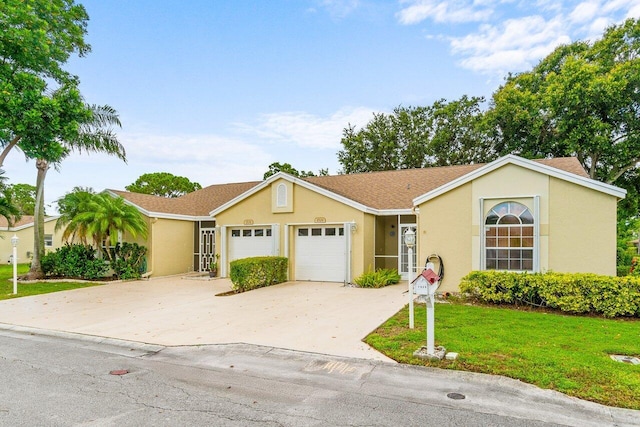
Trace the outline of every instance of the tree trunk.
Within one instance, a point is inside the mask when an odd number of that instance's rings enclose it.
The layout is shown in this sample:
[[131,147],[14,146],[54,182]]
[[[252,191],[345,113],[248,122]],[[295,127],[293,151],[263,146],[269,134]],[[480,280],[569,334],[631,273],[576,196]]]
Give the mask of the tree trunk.
[[18,137],[14,137],[12,141],[5,147],[4,148],[0,154],[0,167],[2,167],[6,158],[9,153],[17,144],[20,141],[21,137],[17,136]]
[[36,192],[36,196],[34,214],[34,244],[33,257],[30,270],[27,275],[27,279],[32,280],[40,279],[44,278],[44,273],[41,264],[41,260],[45,253],[44,244],[44,183],[49,166],[48,161],[39,158],[36,162],[37,171]]

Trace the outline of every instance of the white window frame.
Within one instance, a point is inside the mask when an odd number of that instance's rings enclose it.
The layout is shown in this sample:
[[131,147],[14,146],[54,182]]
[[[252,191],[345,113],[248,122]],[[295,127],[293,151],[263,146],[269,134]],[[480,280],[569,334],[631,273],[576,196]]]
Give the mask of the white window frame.
[[[486,264],[486,231],[485,222],[486,218],[485,209],[485,201],[493,203],[498,200],[506,201],[512,201],[522,203],[520,200],[532,200],[533,210],[530,209],[534,219],[533,230],[534,245],[533,250],[533,270],[526,270],[526,272],[540,273],[540,195],[525,195],[513,196],[487,197],[483,197],[479,199],[480,208],[479,213],[479,220],[480,252],[478,270],[487,271]],[[516,270],[491,270],[494,271],[512,271],[516,272]]]

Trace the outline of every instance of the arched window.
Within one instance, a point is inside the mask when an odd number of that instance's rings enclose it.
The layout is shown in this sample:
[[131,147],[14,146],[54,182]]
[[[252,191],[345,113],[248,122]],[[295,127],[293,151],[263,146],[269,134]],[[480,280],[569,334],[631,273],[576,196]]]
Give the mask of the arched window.
[[500,270],[533,271],[534,243],[534,218],[529,209],[523,204],[511,201],[498,204],[489,210],[485,219],[485,268],[489,270],[496,269]]
[[285,184],[284,183],[280,183],[277,187],[276,194],[276,206],[279,207],[287,207],[287,188]]

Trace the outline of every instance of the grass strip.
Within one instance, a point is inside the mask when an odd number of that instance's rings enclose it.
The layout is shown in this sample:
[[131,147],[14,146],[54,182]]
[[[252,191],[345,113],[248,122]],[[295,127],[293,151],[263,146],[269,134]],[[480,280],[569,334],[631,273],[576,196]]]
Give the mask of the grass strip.
[[499,307],[474,306],[456,303],[452,304],[435,304],[435,343],[460,354],[456,361],[426,361],[414,357],[413,352],[426,344],[426,307],[421,304],[416,306],[415,329],[408,329],[408,307],[404,308],[365,338],[365,342],[392,359],[402,363],[476,372],[511,377],[543,388],[556,390],[568,395],[616,407],[640,409],[640,366],[613,361],[609,354],[620,354],[640,357],[640,319],[608,319]]
[[[13,268],[11,264],[0,265],[0,300],[43,294],[61,291],[100,285],[102,283],[88,282],[50,282],[46,281],[31,283],[22,283],[18,280],[18,292],[15,296],[13,293]],[[29,270],[29,264],[18,264],[18,275],[26,274]]]

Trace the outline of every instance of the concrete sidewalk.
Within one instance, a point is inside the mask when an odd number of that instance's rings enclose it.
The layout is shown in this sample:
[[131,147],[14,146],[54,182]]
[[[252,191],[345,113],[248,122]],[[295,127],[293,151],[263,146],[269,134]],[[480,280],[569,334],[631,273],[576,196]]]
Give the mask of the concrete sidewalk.
[[361,339],[401,308],[407,301],[404,284],[380,289],[365,289],[345,287],[338,283],[290,282],[231,296],[215,296],[232,289],[228,279],[204,280],[184,279],[173,277],[111,284],[43,295],[0,301],[0,323],[114,338],[167,346],[234,343],[245,343],[342,356],[391,361],[362,342]]

